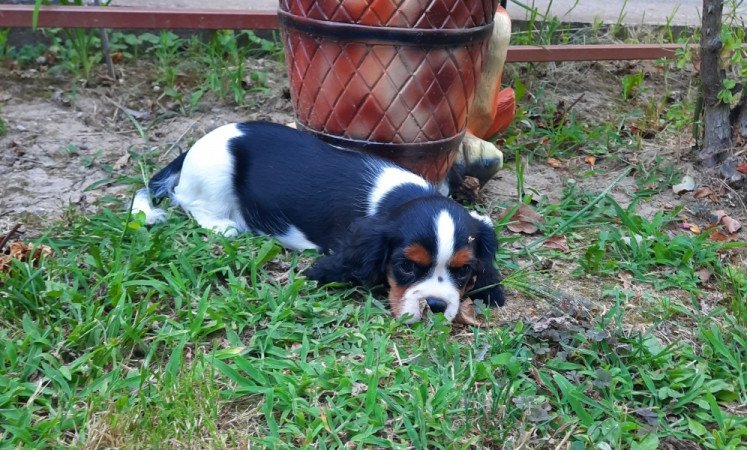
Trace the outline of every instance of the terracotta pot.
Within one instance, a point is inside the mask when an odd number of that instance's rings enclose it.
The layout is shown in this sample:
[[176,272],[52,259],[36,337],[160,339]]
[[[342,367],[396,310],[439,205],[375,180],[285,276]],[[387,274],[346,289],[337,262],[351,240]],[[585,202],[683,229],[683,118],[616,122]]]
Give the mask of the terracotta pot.
[[442,180],[452,163],[466,128],[469,109],[479,80],[497,1],[453,0],[422,1],[418,0],[281,0],[279,14],[284,40],[291,87],[291,95],[299,126],[336,145],[381,155],[435,182]]

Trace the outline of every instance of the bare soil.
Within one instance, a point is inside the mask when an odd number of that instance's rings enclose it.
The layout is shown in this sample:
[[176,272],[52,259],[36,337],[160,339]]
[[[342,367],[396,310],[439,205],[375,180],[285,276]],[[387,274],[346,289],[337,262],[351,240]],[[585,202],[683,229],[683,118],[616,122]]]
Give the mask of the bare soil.
[[[135,188],[115,181],[119,179],[143,176],[135,155],[148,155],[161,166],[213,128],[232,121],[264,119],[282,123],[292,122],[292,109],[287,94],[287,79],[282,64],[262,60],[251,63],[268,73],[269,90],[251,95],[248,107],[231,106],[227,101],[205,97],[197,110],[186,115],[162,96],[153,67],[141,62],[118,67],[122,79],[116,82],[100,76],[88,83],[53,76],[43,70],[0,67],[0,113],[8,125],[8,134],[0,139],[0,235],[4,234],[16,224],[22,224],[19,237],[27,239],[39,235],[50,221],[60,218],[69,207],[87,213],[97,210],[108,197],[128,198]],[[515,73],[524,80],[531,77],[530,92],[545,101],[571,103],[578,117],[593,123],[603,120],[618,120],[627,103],[621,99],[621,76],[642,69],[646,75],[646,91],[639,103],[666,90],[682,97],[690,86],[687,76],[670,77],[654,64],[638,66],[623,62],[534,66]],[[572,260],[553,261],[546,277],[552,299],[539,300],[511,292],[510,303],[499,314],[498,322],[527,321],[544,330],[559,325],[549,319],[585,320],[603,313],[609,306],[598,301],[603,285],[626,285],[626,279],[606,280],[570,275],[577,264]],[[691,193],[680,197],[667,189],[640,205],[639,213],[645,217],[684,203],[686,213],[703,222],[708,211],[721,208],[747,226],[744,193],[737,193],[693,164],[692,139],[687,131],[680,134],[663,133],[651,140],[643,140],[639,148],[626,151],[625,159],[650,162],[660,156],[694,177],[699,186],[709,186],[717,195],[719,204],[707,199],[695,200]],[[561,168],[553,168],[544,161],[533,160],[526,168],[524,189],[554,201],[560,200],[563,186],[571,179],[590,192],[602,191],[610,185],[623,168],[618,159],[599,160],[590,168],[582,148],[577,155],[564,161]],[[495,219],[501,213],[496,203],[516,200],[516,176],[512,170],[502,170],[482,191],[482,204]],[[673,332],[668,324],[653,324],[643,316],[630,327],[655,327],[661,336],[687,335],[688,325],[683,323]],[[624,178],[610,193],[624,206],[629,203],[636,188],[633,177]],[[701,299],[705,306],[718,303],[722,297],[715,285]],[[644,302],[649,287],[634,287],[641,293],[629,306]],[[669,296],[687,298],[686,293],[669,292]],[[743,254],[731,262],[745,265]],[[539,261],[524,261],[525,266],[534,267]],[[745,230],[738,235],[744,241]]]
[[[235,121],[260,119],[286,123],[292,121],[292,109],[288,100],[282,97],[286,84],[283,66],[272,61],[255,61],[254,65],[269,72],[269,91],[253,95],[249,107],[237,107],[207,96],[196,110],[187,115],[181,113],[179,105],[164,98],[153,67],[143,63],[119,67],[121,78],[118,83],[101,76],[89,84],[50,75],[44,70],[0,68],[0,113],[7,124],[8,134],[0,139],[0,175],[4,181],[0,185],[0,235],[16,223],[24,224],[20,232],[34,236],[40,233],[42,224],[60,217],[69,206],[88,213],[96,209],[98,200],[106,196],[126,197],[133,191],[114,182],[118,177],[137,176],[141,173],[134,154],[151,156],[164,163],[185,150],[198,138],[218,126]],[[105,183],[92,188],[98,182]]]

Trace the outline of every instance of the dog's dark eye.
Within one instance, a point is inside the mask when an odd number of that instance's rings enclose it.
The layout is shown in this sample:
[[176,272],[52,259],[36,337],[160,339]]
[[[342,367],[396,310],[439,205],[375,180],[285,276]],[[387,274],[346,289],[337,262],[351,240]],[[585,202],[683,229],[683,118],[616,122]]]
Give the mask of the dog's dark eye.
[[452,269],[452,272],[455,278],[458,282],[466,282],[472,274],[472,268],[468,265]]
[[402,275],[407,276],[414,276],[416,270],[416,266],[414,262],[407,260],[401,262],[398,266],[399,271]]

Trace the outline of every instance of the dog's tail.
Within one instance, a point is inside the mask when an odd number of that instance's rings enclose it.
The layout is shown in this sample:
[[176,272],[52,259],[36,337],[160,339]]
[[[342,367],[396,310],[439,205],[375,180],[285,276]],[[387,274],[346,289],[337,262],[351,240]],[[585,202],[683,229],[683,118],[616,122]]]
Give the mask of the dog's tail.
[[173,198],[175,188],[179,181],[182,168],[187,152],[184,152],[150,179],[147,188],[140,189],[135,195],[133,202],[132,209],[132,213],[143,212],[146,218],[146,224],[152,224],[164,221],[166,217],[166,212],[162,209],[154,207],[151,202],[151,198],[157,203],[162,199],[166,197]]

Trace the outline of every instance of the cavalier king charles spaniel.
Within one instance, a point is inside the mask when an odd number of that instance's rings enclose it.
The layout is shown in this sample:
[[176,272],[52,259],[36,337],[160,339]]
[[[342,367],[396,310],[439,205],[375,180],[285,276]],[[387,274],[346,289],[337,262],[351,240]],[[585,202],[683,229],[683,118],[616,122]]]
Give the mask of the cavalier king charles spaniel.
[[424,312],[442,313],[450,322],[458,315],[461,300],[472,290],[471,299],[481,299],[489,306],[504,305],[504,295],[500,282],[501,278],[494,265],[498,243],[491,221],[439,193],[438,189],[419,176],[381,158],[334,147],[310,135],[283,125],[263,122],[249,122],[222,126],[207,134],[153,177],[134,197],[133,212],[143,212],[149,225],[164,220],[167,213],[152,206],[151,201],[167,197],[186,211],[203,227],[228,235],[245,232],[274,236],[285,247],[298,250],[313,249],[324,254],[304,275],[321,283],[348,282],[367,286],[388,283],[390,307],[393,315],[410,323],[420,320]]

